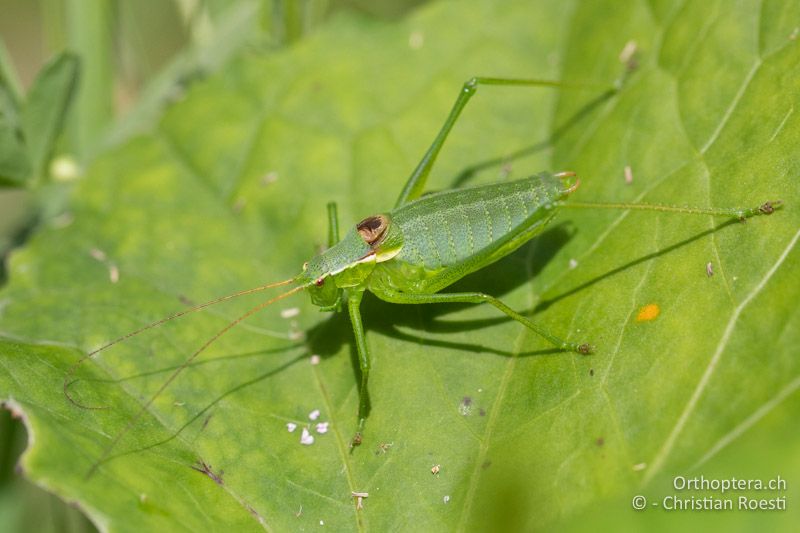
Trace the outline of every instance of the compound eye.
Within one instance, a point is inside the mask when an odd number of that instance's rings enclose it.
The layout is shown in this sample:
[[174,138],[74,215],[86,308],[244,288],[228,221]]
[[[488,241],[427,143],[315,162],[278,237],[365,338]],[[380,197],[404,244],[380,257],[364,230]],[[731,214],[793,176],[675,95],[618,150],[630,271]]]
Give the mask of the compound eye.
[[321,277],[317,279],[314,282],[317,287],[320,287],[324,285],[325,279],[324,277]]
[[304,262],[302,266],[302,270],[303,272],[307,271],[308,267],[308,262]]
[[384,215],[375,215],[366,218],[357,224],[356,228],[363,240],[369,245],[374,248],[383,238],[389,225],[389,219]]

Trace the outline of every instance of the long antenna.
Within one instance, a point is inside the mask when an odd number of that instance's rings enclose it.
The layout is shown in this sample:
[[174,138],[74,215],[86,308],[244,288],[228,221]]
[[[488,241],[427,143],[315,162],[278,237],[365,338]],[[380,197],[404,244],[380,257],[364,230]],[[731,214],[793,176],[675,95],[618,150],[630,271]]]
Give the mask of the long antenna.
[[257,312],[272,304],[306,288],[306,285],[300,285],[252,308],[227,325],[208,340],[179,366],[136,413],[106,447],[100,457],[92,466],[86,476],[88,480],[102,463],[107,459],[114,448],[127,433],[133,428],[136,423],[161,394],[194,359],[214,342],[239,323]]
[[114,340],[90,352],[82,357],[72,365],[70,366],[65,375],[63,383],[63,392],[67,399],[74,405],[81,408],[91,410],[99,410],[106,409],[106,406],[89,406],[82,404],[73,398],[69,392],[69,386],[78,380],[69,381],[79,366],[89,359],[93,357],[98,353],[127,339],[172,320],[227,300],[273,288],[287,285],[293,282],[295,278],[291,278],[286,280],[275,282],[257,287],[236,292],[192,307],[170,315],[140,328]]

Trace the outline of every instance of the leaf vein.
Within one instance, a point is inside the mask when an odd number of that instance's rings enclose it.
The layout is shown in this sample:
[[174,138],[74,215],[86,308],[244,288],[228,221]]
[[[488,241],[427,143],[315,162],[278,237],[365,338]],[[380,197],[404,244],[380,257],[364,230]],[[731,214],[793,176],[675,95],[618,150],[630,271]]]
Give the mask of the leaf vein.
[[722,355],[733,333],[734,328],[742,312],[763,289],[794,248],[800,236],[799,229],[773,265],[761,280],[734,310],[720,339],[718,345],[693,393],[669,435],[652,462],[643,480],[645,486],[661,468],[672,451],[689,418],[694,412],[699,401],[718,365]]

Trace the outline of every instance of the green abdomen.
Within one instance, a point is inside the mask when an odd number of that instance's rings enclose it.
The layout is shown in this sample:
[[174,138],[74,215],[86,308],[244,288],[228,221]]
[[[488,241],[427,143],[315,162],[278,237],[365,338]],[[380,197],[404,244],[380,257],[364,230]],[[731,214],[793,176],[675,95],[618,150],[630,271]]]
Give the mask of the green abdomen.
[[550,175],[534,177],[518,181],[460,190],[447,191],[423,197],[400,208],[392,213],[392,220],[401,227],[404,239],[402,250],[394,260],[434,271],[459,265],[471,258],[498,248],[532,224],[544,223],[552,217],[551,203],[557,200],[558,180]]

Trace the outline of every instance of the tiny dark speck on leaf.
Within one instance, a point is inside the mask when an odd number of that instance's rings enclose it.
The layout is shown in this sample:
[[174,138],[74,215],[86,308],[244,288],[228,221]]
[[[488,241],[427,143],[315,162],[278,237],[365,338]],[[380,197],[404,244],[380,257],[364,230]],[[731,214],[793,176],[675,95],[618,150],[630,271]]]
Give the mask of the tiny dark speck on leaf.
[[590,376],[594,376],[594,369],[592,368],[590,368],[589,373]]
[[198,460],[196,464],[191,466],[192,469],[204,474],[210,478],[219,485],[223,485],[223,477],[224,471],[220,470],[218,474],[213,471],[211,465],[206,463],[202,460]]
[[468,396],[464,396],[458,406],[459,413],[464,416],[469,416],[472,412],[472,398]]
[[488,469],[491,465],[492,464],[490,460],[486,460],[481,466],[482,469],[484,470]]
[[602,437],[600,437],[596,439],[596,443],[598,447],[602,447],[604,444],[604,438]]

